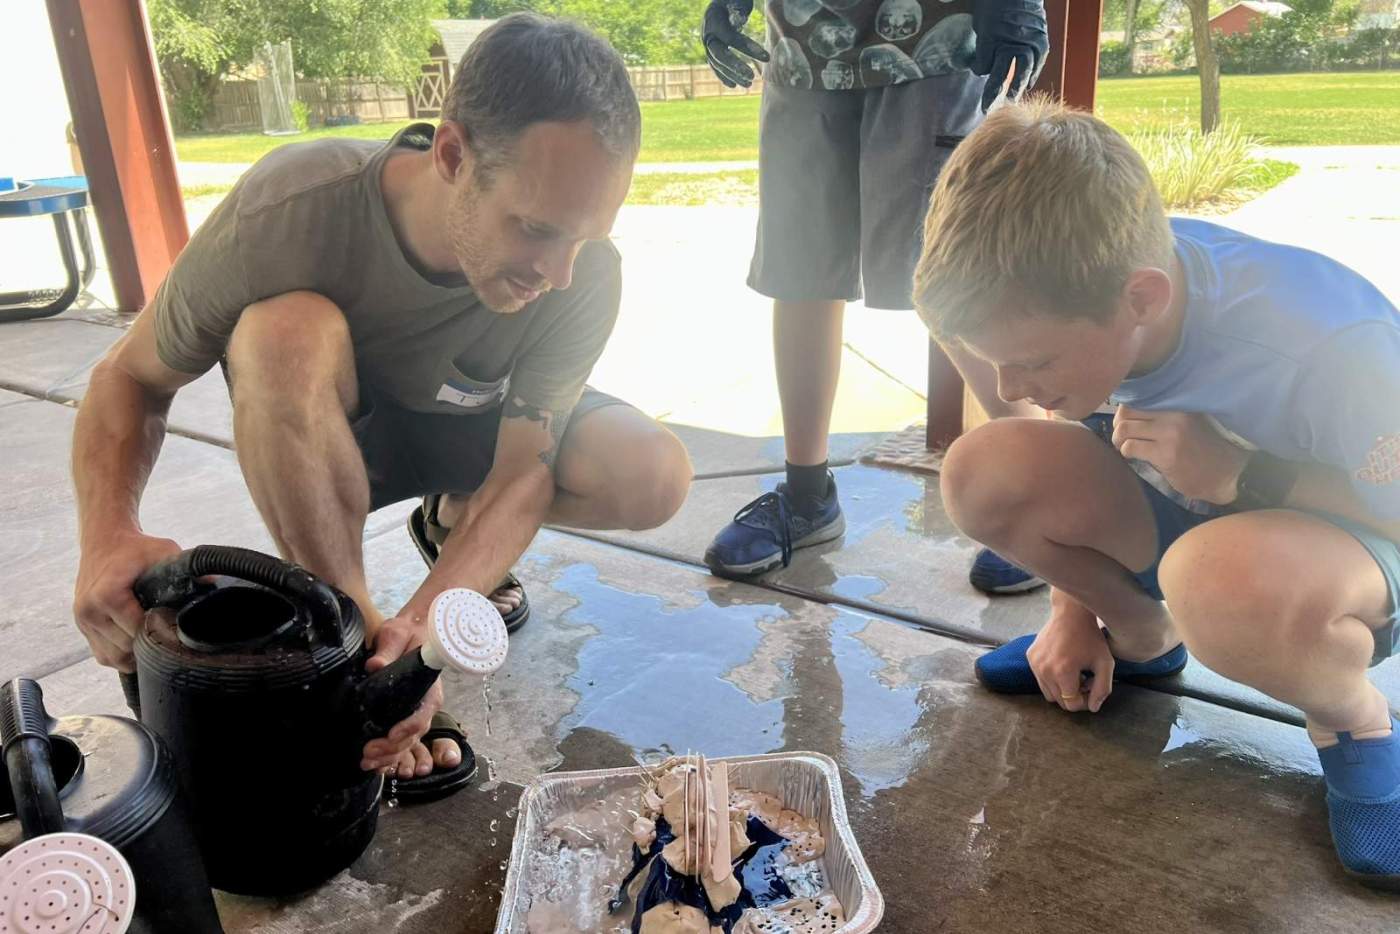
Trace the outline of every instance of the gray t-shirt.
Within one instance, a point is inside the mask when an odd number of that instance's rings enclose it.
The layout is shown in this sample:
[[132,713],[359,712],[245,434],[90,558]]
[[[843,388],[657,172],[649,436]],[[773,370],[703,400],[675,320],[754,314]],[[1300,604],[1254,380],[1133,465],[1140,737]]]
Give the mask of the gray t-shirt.
[[621,293],[620,257],[610,242],[589,242],[579,253],[569,289],[548,292],[514,315],[498,314],[485,307],[464,280],[444,285],[428,280],[408,261],[391,228],[381,189],[381,170],[388,155],[397,145],[427,149],[434,130],[429,124],[415,124],[400,131],[389,143],[348,139],[328,139],[282,146],[253,166],[192,237],[153,299],[158,356],[167,366],[186,373],[202,373],[218,362],[243,309],[256,301],[296,290],[312,290],[332,300],[346,316],[359,378],[413,411],[468,414],[496,405],[507,393],[551,412],[572,409],[615,324]]
[[973,0],[767,0],[766,11],[771,63],[765,70],[765,80],[794,88],[837,90],[883,87],[971,68],[975,41],[971,12]]

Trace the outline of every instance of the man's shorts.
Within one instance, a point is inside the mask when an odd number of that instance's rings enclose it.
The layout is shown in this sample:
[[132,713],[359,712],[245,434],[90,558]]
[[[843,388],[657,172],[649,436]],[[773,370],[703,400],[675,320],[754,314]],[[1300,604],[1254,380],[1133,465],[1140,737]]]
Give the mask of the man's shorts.
[[[372,386],[362,381],[359,386],[360,406],[350,425],[361,452],[370,485],[371,511],[402,500],[434,493],[472,493],[480,487],[493,465],[501,412],[500,405],[474,414],[445,414],[416,412],[398,405]],[[625,401],[587,386],[570,416],[570,427],[587,413],[613,405],[629,405]],[[231,397],[235,391],[225,362],[223,370]]]
[[864,300],[867,307],[911,309],[912,278],[920,251],[923,223],[934,184],[953,147],[980,123],[984,78],[961,71],[893,86],[851,91],[803,90],[765,83],[761,107],[759,161],[760,207],[756,244],[748,285],[771,299],[800,301]]
[[[360,410],[350,425],[363,456],[370,485],[372,510],[399,501],[433,493],[472,493],[480,487],[493,465],[501,412],[499,405],[477,414],[450,414],[422,413],[400,407],[372,388],[361,385]],[[590,412],[613,405],[629,405],[622,400],[587,386],[570,416],[570,426]]]
[[[1400,544],[1359,523],[1331,513],[1309,512],[1317,517],[1352,535],[1376,561],[1387,583],[1390,600],[1390,614],[1387,624],[1374,632],[1375,648],[1371,664],[1376,665],[1395,654],[1400,647]],[[1198,526],[1228,513],[1204,514],[1192,511],[1170,498],[1140,476],[1139,481],[1154,519],[1158,539],[1157,558],[1149,568],[1133,575],[1142,588],[1156,600],[1164,599],[1158,580],[1158,572],[1162,556],[1184,534]],[[1102,416],[1095,415],[1086,421],[1090,428],[1105,438]],[[1111,433],[1112,419],[1109,415],[1106,430]]]

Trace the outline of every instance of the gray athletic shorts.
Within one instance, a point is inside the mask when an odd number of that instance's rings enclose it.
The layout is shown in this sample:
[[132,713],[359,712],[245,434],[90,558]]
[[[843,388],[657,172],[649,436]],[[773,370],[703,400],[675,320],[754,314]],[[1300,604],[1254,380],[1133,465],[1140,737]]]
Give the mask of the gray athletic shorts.
[[748,284],[764,296],[789,301],[856,300],[864,297],[867,307],[911,309],[911,281],[920,250],[923,222],[934,183],[953,146],[981,122],[980,102],[985,79],[961,71],[889,87],[846,91],[804,90],[765,83],[761,107],[759,160],[760,210],[756,243]]

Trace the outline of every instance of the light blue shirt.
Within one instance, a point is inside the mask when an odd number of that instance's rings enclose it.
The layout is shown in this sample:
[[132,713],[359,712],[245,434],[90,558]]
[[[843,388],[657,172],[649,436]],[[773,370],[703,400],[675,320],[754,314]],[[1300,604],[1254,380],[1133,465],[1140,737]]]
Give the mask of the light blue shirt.
[[1400,311],[1367,279],[1335,261],[1309,250],[1264,241],[1208,222],[1176,218],[1171,221],[1187,284],[1187,301],[1181,341],[1168,360],[1152,372],[1124,381],[1109,401],[1145,410],[1196,412],[1211,415],[1221,427],[1251,445],[1285,459],[1340,467],[1375,517],[1383,521],[1400,519]]

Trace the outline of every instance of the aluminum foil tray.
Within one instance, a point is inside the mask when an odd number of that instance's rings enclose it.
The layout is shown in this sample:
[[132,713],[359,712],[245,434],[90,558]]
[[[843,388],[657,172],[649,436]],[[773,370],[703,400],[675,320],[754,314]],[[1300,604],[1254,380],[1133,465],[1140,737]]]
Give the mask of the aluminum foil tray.
[[[513,844],[495,934],[526,934],[532,899],[546,892],[566,908],[578,930],[610,934],[630,931],[631,903],[614,915],[607,914],[606,902],[631,865],[631,839],[625,828],[626,818],[617,816],[617,831],[597,849],[560,850],[547,844],[546,829],[552,822],[592,807],[615,793],[641,792],[641,770],[629,768],[544,774],[526,786],[521,796]],[[837,766],[828,756],[811,752],[780,753],[709,760],[729,762],[731,785],[775,795],[789,808],[817,819],[827,847],[821,861],[829,884],[843,906],[847,921],[837,934],[859,934],[875,930],[883,914],[884,900],[872,877],[849,825]]]

